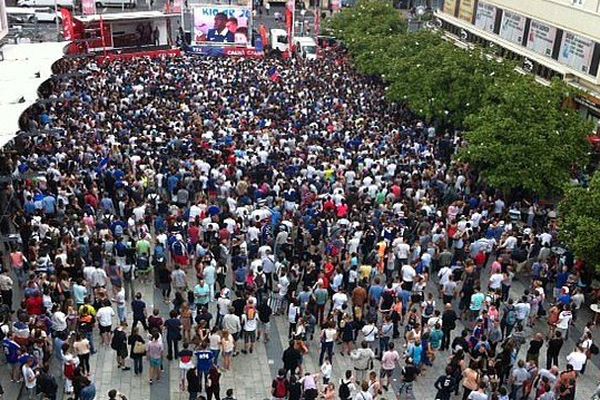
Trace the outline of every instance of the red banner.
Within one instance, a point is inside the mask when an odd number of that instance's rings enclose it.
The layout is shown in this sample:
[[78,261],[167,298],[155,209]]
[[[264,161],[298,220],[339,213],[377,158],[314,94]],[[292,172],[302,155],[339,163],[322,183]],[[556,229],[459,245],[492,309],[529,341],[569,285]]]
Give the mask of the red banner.
[[81,0],[82,4],[82,14],[85,15],[95,15],[96,13],[96,7],[95,0]]
[[289,46],[290,51],[293,51],[294,26],[295,0],[288,0],[286,4],[286,24],[288,36],[288,40]]
[[70,10],[66,8],[61,8],[61,13],[63,28],[63,35],[65,40],[72,40],[74,37],[74,24],[72,14]]

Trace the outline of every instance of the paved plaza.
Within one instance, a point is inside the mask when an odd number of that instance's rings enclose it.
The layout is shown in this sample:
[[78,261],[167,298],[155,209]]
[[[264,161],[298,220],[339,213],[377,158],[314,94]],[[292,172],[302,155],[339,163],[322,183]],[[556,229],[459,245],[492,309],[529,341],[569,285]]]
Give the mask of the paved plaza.
[[[224,371],[221,380],[221,397],[227,388],[233,388],[236,400],[256,400],[271,399],[270,388],[272,380],[277,374],[277,370],[282,366],[281,355],[288,346],[287,332],[288,328],[286,316],[273,317],[272,340],[265,344],[261,342],[252,354],[240,354],[234,358],[233,371]],[[108,399],[107,392],[112,389],[117,389],[132,400],[188,400],[188,393],[180,391],[180,372],[177,361],[164,361],[164,373],[160,381],[149,386],[147,377],[148,363],[144,359],[144,373],[138,377],[133,374],[133,369],[129,371],[122,371],[116,368],[115,352],[108,347],[99,347],[98,353],[91,357],[91,378],[96,384],[98,400]],[[446,351],[439,354],[432,368],[427,369],[417,380],[414,386],[416,399],[434,399],[436,392],[433,386],[434,382],[444,371],[450,352]],[[597,355],[587,367],[585,374],[578,379],[576,399],[590,399],[600,381],[599,361]],[[585,323],[592,317],[591,311],[587,308],[581,314],[561,352],[560,367],[564,369],[566,355],[573,349]],[[135,288],[141,291],[150,311],[155,306],[159,307],[162,316],[168,315],[169,307],[162,300],[160,292],[148,283]],[[4,365],[0,380],[5,390],[5,399],[28,399],[20,384],[10,382],[6,365]],[[308,342],[310,351],[304,358],[305,371],[318,372],[319,341],[316,334],[314,340]],[[352,362],[349,356],[341,356],[336,347],[333,365],[333,380],[336,384],[347,369],[352,369]],[[62,389],[62,373],[53,361],[52,370]],[[525,289],[521,282],[515,281],[512,288],[513,297]],[[396,395],[385,391],[380,399],[395,399]],[[543,319],[537,326],[540,332],[547,332],[546,324]],[[545,345],[540,353],[540,365],[545,365]],[[524,358],[528,345],[523,345],[519,354],[520,358]],[[399,370],[397,367],[395,379],[396,389],[399,382]],[[213,303],[209,311],[215,316],[217,306]],[[463,324],[459,321],[455,334],[462,330]],[[600,339],[600,335],[595,329],[594,334],[595,341]],[[402,339],[396,339],[397,348],[401,348]],[[99,343],[99,335],[95,329],[95,343]],[[379,372],[379,366],[376,360],[374,369]],[[129,324],[132,317],[129,312]],[[127,366],[131,366],[130,358]]]

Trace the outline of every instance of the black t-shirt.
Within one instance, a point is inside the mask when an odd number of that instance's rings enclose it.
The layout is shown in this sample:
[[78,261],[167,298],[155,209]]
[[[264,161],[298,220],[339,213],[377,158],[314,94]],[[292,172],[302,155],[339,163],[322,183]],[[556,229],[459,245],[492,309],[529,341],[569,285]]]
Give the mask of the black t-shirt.
[[447,394],[451,393],[454,388],[454,377],[451,375],[441,375],[437,380],[434,385],[437,390],[438,390],[438,394]]
[[442,317],[442,328],[447,329],[454,329],[456,326],[456,321],[458,317],[457,316],[455,311],[453,310],[448,310],[443,312]]
[[548,345],[548,351],[546,351],[550,354],[559,354],[564,342],[562,338],[558,339],[554,338],[549,340]]
[[199,377],[197,373],[196,368],[192,368],[186,373],[186,377],[188,382],[188,392],[190,393],[197,392],[195,393],[201,392],[201,386]]
[[543,344],[543,340],[538,341],[536,340],[531,340],[529,344],[530,345],[528,350],[527,353],[532,354],[539,354],[539,352]]
[[259,319],[261,322],[266,323],[270,322],[270,317],[272,313],[272,310],[265,301],[257,308]]
[[416,378],[417,374],[418,375],[419,371],[415,366],[411,364],[407,364],[402,370],[402,375],[404,383],[405,382],[413,382]]
[[393,297],[392,292],[386,289],[383,293],[382,296],[381,310],[388,310],[392,308],[394,300],[394,295]]
[[289,384],[289,389],[288,400],[300,400],[302,396],[302,387],[300,383],[298,382],[293,383],[295,384]]
[[245,299],[241,298],[236,298],[238,299],[233,300],[232,305],[235,311],[234,312],[235,315],[240,316],[244,313],[244,310],[246,303]]
[[466,339],[461,336],[459,336],[454,339],[451,346],[451,347],[454,351],[458,345],[459,346],[465,351],[468,351],[469,346],[467,341],[466,340]]
[[131,304],[134,318],[139,319],[143,319],[144,317],[144,312],[146,305],[142,300],[140,300],[134,299]]

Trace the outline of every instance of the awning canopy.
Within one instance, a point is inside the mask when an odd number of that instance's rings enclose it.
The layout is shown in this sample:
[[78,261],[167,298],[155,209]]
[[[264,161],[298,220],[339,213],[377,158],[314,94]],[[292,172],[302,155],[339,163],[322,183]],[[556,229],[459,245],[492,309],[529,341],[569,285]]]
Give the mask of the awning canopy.
[[68,42],[47,42],[43,43],[11,44],[1,47],[4,55],[4,61],[0,61],[0,146],[4,145],[14,137],[19,129],[19,118],[26,109],[38,100],[38,87],[51,76],[53,63],[62,58],[64,54],[63,50]]

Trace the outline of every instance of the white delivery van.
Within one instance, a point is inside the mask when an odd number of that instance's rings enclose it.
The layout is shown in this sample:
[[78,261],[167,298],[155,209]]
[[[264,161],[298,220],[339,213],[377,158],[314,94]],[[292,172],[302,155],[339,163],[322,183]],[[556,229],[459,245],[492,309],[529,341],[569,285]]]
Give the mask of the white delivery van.
[[302,57],[308,60],[315,60],[317,57],[317,45],[314,39],[310,37],[295,37],[294,39],[295,51]]
[[283,29],[270,29],[270,38],[271,48],[274,50],[278,50],[284,52],[288,50],[288,41],[287,32]]
[[[55,4],[55,0],[18,0],[18,7],[49,7],[54,8]],[[67,8],[73,9],[74,5],[74,0],[56,0],[56,4],[58,7]]]

